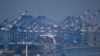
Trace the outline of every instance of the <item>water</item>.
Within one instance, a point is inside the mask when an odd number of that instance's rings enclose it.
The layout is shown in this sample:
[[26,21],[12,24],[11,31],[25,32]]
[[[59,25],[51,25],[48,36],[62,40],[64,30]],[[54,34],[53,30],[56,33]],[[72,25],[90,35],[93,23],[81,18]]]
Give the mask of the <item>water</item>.
[[[66,56],[100,56],[100,47],[98,48],[84,48],[76,49],[72,49],[62,50],[55,53],[50,53],[40,54],[40,56],[61,56],[63,52],[65,55]],[[30,56],[38,56],[35,54],[31,55],[27,55]]]
[[65,56],[100,56],[100,48],[86,48],[82,49],[72,49],[62,51],[67,55]]

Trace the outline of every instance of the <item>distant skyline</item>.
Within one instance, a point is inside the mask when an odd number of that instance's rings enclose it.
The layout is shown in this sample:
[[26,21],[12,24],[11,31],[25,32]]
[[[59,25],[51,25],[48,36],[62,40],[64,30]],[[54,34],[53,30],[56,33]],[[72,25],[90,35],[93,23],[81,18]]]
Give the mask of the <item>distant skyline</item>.
[[28,10],[28,15],[32,15],[32,16],[36,17],[40,15],[42,16],[46,16],[52,20],[56,21],[57,20],[65,18],[68,16],[73,16],[77,17],[81,15],[82,15],[82,13],[88,9],[92,10],[91,11],[91,14],[100,9],[100,0],[0,0],[0,23],[6,19],[13,18],[14,18],[14,19],[18,17],[23,11]]

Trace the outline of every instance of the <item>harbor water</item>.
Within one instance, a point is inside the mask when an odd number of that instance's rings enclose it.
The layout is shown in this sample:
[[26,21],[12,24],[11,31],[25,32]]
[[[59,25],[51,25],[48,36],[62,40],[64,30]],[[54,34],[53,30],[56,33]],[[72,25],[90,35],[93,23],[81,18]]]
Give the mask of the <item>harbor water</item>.
[[61,50],[54,53],[48,53],[38,54],[40,55],[36,54],[30,54],[32,55],[28,54],[28,56],[38,56],[40,56],[38,55],[43,56],[62,56],[62,54],[65,54],[65,56],[100,56],[100,47],[98,48],[94,47],[96,48],[81,48],[73,49]]

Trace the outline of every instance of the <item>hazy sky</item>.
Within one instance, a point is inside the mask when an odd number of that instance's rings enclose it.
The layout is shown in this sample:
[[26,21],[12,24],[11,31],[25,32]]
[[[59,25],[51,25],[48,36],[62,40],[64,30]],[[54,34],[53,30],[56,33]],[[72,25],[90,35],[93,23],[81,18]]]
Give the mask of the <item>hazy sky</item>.
[[55,20],[60,19],[62,19],[68,16],[76,16],[76,17],[82,14],[85,10],[90,9],[91,9],[92,12],[94,12],[99,9],[100,9],[100,0],[0,0],[0,22],[4,21],[6,19],[10,18],[14,18],[14,19],[20,15],[23,11],[28,10],[28,15],[32,15],[36,17],[40,15],[44,16],[48,16],[46,17],[51,18]]

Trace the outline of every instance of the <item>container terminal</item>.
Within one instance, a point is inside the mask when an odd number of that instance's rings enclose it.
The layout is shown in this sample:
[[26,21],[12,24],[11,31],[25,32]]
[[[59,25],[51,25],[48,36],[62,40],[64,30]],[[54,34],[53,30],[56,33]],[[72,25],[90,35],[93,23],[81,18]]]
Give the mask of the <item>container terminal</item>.
[[[100,15],[100,10],[96,11],[92,16],[88,16],[88,15],[90,11],[89,9],[84,12],[79,17],[69,16],[68,16],[60,21],[57,22],[59,23],[52,22],[54,21],[50,22],[50,18],[49,20],[48,17],[44,16],[41,16],[35,17],[31,15],[27,15],[27,10],[23,12],[20,16],[15,19],[7,19],[0,24],[0,55],[6,54],[11,56],[11,54],[9,54],[10,52],[14,56],[15,53],[16,54],[20,54],[28,56],[29,52],[30,54],[33,53],[46,53],[53,52],[51,53],[58,51],[67,49],[78,48],[87,48],[96,47],[100,47],[100,25],[99,18],[96,18],[97,15]],[[15,55],[15,56],[19,56],[17,55]]]

